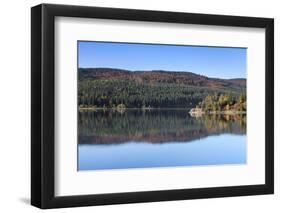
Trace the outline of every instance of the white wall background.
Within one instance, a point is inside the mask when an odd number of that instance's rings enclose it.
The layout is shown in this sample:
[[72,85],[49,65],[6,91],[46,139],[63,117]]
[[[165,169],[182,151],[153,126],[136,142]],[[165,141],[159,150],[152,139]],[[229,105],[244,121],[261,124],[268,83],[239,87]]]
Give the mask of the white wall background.
[[[1,141],[0,156],[0,212],[39,212],[40,210],[29,205],[30,189],[30,7],[43,2],[35,0],[23,1],[21,0],[1,1],[0,20],[0,56],[1,60],[0,95],[1,99],[0,108]],[[279,59],[281,53],[280,39],[281,35],[281,3],[277,0],[252,1],[238,0],[227,1],[223,0],[198,0],[194,1],[182,0],[165,1],[161,0],[121,0],[117,1],[111,0],[104,1],[100,0],[55,0],[51,1],[45,0],[44,3],[75,4],[94,6],[117,7],[140,9],[160,10],[217,14],[251,16],[270,17],[275,18],[275,109],[279,109],[281,105],[281,98],[280,94],[281,88],[281,75],[278,71],[281,67]],[[281,146],[279,142],[281,138],[281,117],[280,110],[276,110],[275,115],[275,195],[241,197],[179,201],[136,204],[117,205],[49,210],[53,212],[124,212],[199,212],[233,213],[242,212],[280,212],[281,206]]]

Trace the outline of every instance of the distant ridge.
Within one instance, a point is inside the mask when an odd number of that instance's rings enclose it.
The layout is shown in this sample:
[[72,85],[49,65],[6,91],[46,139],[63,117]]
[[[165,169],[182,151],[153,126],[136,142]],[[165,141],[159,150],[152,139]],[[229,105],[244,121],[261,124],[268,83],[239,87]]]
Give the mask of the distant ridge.
[[214,88],[222,88],[227,87],[234,90],[246,88],[246,79],[242,78],[225,79],[215,78],[211,78],[206,76],[184,71],[172,71],[160,70],[142,71],[140,70],[136,71],[132,71],[123,69],[105,68],[79,68],[79,80],[92,79],[103,79],[135,80],[144,82],[157,83],[172,83],[183,84],[193,86],[202,86]]

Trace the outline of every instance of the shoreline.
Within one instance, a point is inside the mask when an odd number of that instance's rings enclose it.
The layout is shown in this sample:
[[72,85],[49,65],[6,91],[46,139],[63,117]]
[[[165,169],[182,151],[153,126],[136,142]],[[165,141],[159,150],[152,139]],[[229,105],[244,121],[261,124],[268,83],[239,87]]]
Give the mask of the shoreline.
[[100,107],[82,107],[84,108],[78,107],[78,110],[183,110],[190,111],[190,108],[159,108],[147,107],[143,108],[145,107],[137,108],[138,107],[130,108],[120,108],[114,107],[110,108],[104,107],[106,108]]
[[232,110],[224,111],[212,111],[206,112],[201,109],[191,108],[152,108],[153,107],[147,108],[149,107],[143,108],[118,108],[116,107],[112,108],[94,107],[82,107],[84,108],[78,107],[78,111],[86,111],[105,110],[115,110],[119,111],[130,110],[186,110],[192,117],[192,115],[196,116],[205,115],[230,115],[247,114],[247,112],[245,111],[236,111]]
[[193,116],[209,115],[240,115],[247,114],[247,112],[245,111],[228,110],[218,111],[203,111],[200,107],[199,109],[193,108],[189,111],[189,113],[191,116],[195,115]]

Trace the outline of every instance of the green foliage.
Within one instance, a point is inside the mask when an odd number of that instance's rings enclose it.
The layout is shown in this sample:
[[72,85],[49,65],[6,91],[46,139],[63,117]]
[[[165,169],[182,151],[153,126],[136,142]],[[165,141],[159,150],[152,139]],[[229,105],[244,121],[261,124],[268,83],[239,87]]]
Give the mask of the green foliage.
[[[213,107],[213,96],[217,97],[216,93],[225,94],[225,90],[212,89],[204,87],[198,87],[174,84],[166,83],[156,83],[152,84],[146,83],[139,83],[133,80],[87,80],[79,82],[78,97],[79,105],[86,105],[111,108],[123,103],[128,108],[154,107],[155,108],[190,108],[195,106],[206,97],[205,101],[206,107]],[[224,98],[222,105],[230,102],[228,98]]]
[[[227,105],[232,105],[236,102],[241,92],[246,87],[242,86],[245,82],[245,79],[226,80],[220,79],[214,79],[188,72],[151,71],[151,72],[140,71],[134,72],[125,70],[104,68],[95,68],[83,69],[79,69],[78,100],[79,106],[88,107],[94,106],[98,108],[115,108],[118,106],[122,108],[193,108],[201,102],[207,110],[217,110]],[[245,97],[241,95],[241,103],[244,103]]]
[[245,91],[244,91],[239,94],[235,94],[231,93],[223,94],[217,95],[219,94],[211,95],[207,95],[197,108],[201,108],[204,111],[227,111],[231,110],[240,111],[246,111],[246,95]]

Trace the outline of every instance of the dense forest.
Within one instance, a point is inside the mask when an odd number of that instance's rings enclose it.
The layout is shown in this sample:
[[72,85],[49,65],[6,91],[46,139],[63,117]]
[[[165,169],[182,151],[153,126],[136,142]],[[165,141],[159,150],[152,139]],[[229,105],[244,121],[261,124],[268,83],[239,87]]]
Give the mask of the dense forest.
[[242,112],[246,112],[246,94],[245,92],[241,92],[240,96],[235,96],[231,93],[223,94],[218,95],[218,94],[211,95],[207,95],[204,100],[197,105],[195,110],[199,109],[205,112],[208,111],[212,112],[231,111]]
[[118,69],[104,68],[78,68],[78,75],[79,80],[78,85],[78,102],[80,108],[156,108],[192,108],[196,106],[209,107],[208,103],[212,102],[212,104],[221,103],[222,97],[229,97],[226,102],[231,101],[237,103],[242,94],[245,94],[246,86],[246,79],[225,79],[209,78],[205,76],[199,75],[189,72],[164,71],[160,70],[146,71],[131,71]]

